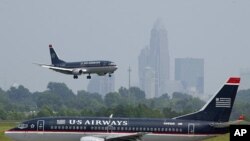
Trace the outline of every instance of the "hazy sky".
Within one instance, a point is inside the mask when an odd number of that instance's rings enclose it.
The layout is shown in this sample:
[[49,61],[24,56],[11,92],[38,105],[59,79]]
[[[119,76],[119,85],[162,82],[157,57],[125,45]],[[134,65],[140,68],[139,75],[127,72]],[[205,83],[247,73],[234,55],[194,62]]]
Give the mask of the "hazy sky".
[[238,76],[240,69],[250,67],[250,0],[244,0],[162,0],[73,0],[0,0],[0,62],[1,66],[0,77],[0,87],[7,89],[14,84],[21,84],[33,91],[38,91],[45,90],[48,82],[50,81],[66,83],[73,91],[85,89],[89,80],[84,76],[75,81],[69,74],[69,76],[54,72],[37,66],[31,63],[45,63],[50,64],[50,60],[48,44],[52,44],[61,58],[67,61],[72,61],[104,59],[114,61],[120,68],[115,72],[116,84],[116,90],[121,86],[128,86],[128,66],[130,65],[132,69],[132,85],[138,85],[138,56],[142,48],[149,44],[150,32],[157,18],[161,18],[168,32],[169,47],[171,62],[171,79],[173,79],[174,69],[174,58],[179,57],[205,58],[205,89],[206,93],[215,92],[229,76]]

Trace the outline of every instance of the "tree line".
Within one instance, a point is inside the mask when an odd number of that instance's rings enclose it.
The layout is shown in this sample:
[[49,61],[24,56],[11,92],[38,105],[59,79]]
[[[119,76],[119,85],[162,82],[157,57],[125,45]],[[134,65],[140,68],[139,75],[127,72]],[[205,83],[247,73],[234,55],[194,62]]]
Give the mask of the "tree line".
[[[175,92],[171,98],[168,94],[164,94],[158,98],[146,99],[144,91],[141,90],[137,87],[132,87],[129,89],[122,87],[116,92],[107,93],[104,97],[97,93],[90,93],[84,90],[78,91],[76,94],[63,83],[50,82],[47,86],[47,90],[40,92],[30,92],[28,89],[21,85],[17,87],[12,87],[5,91],[0,88],[0,120],[23,120],[37,117],[54,116],[108,116],[112,114],[117,117],[141,117],[164,118],[170,118],[196,111],[202,107],[206,103],[198,98],[183,93]],[[231,118],[237,119],[239,115],[244,114],[248,119],[250,116],[250,109],[248,108],[250,105],[250,90],[246,90],[242,91],[239,91],[237,95],[236,101]]]

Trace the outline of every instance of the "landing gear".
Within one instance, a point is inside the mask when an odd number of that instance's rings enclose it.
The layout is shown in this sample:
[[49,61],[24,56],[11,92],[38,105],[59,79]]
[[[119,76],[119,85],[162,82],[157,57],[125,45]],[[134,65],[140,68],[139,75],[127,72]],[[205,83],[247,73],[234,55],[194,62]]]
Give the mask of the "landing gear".
[[111,77],[113,75],[109,74],[108,76]]
[[78,76],[76,75],[73,76],[74,79],[78,79]]
[[87,79],[91,79],[90,73],[87,77]]

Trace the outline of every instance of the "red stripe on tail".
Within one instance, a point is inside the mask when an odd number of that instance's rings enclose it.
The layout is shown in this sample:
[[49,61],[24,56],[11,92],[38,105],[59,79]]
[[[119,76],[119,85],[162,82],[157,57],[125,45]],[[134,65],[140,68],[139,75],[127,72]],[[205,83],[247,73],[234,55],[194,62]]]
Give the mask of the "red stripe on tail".
[[240,82],[240,78],[238,77],[233,77],[229,78],[230,79],[226,82],[228,83],[235,84],[239,84]]

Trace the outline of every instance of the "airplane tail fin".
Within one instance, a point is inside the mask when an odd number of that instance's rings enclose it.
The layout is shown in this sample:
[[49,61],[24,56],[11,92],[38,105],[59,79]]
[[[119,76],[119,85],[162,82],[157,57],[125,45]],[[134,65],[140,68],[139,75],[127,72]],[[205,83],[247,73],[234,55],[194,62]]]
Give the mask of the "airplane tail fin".
[[60,60],[56,53],[51,44],[49,46],[50,49],[51,61],[53,65],[62,63],[66,63],[62,60]]
[[174,119],[194,120],[206,121],[223,122],[228,122],[229,120],[232,109],[235,99],[238,87],[240,82],[240,78],[238,77],[231,77],[221,89],[218,93],[213,96],[205,106],[204,106],[197,112],[181,116],[173,118]]

